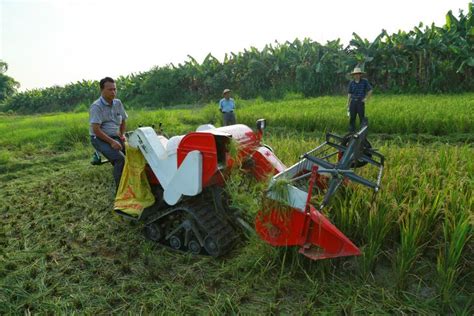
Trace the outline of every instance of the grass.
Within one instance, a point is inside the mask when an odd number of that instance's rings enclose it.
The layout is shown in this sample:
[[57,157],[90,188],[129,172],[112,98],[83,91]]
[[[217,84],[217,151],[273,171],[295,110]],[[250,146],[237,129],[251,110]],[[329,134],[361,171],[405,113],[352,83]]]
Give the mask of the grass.
[[[37,116],[0,116],[0,314],[39,313],[102,313],[277,314],[446,314],[472,314],[472,228],[474,153],[472,138],[474,134],[473,94],[455,96],[375,96],[367,110],[371,118],[371,141],[387,158],[382,190],[374,201],[368,189],[351,184],[343,188],[326,211],[326,216],[362,249],[363,256],[313,262],[298,254],[295,248],[273,248],[254,236],[241,241],[225,258],[198,257],[170,251],[143,239],[140,227],[112,215],[114,186],[110,166],[90,167],[89,160],[93,151],[88,144],[86,112]],[[270,126],[264,141],[271,145],[280,159],[289,166],[298,160],[298,156],[322,142],[322,129],[344,133],[347,119],[344,115],[343,97],[242,103],[237,113],[238,120],[252,126],[257,118],[265,116]],[[218,120],[219,114],[212,104],[201,108],[130,112],[129,128],[163,121],[166,133],[174,135],[195,129],[197,125]],[[236,206],[254,215],[261,206],[262,191],[267,187],[236,173],[228,182]],[[362,168],[363,175],[373,172]],[[433,113],[424,111],[430,105]]]

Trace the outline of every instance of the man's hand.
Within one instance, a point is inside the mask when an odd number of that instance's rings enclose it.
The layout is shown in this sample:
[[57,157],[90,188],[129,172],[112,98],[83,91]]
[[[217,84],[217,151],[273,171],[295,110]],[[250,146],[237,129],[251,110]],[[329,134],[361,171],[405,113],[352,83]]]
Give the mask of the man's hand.
[[118,150],[122,150],[122,145],[118,142],[114,140],[113,140],[111,144],[110,144],[113,149]]

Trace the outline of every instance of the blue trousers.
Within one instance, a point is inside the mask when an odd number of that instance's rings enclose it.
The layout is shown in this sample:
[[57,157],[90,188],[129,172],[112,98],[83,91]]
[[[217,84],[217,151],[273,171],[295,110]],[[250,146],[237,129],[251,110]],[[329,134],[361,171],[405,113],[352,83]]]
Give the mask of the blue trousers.
[[351,100],[351,102],[349,108],[350,115],[349,128],[349,132],[353,133],[356,131],[355,126],[356,118],[358,114],[361,126],[361,127],[367,124],[365,114],[365,103],[361,101],[357,100]]
[[223,115],[223,125],[225,126],[232,125],[236,124],[236,120],[234,112],[224,112]]
[[[91,136],[91,142],[94,148],[101,153],[112,163],[113,167],[113,175],[115,182],[117,188],[118,188],[123,170],[124,165],[125,161],[125,156],[122,151],[113,149],[111,145],[95,136]],[[121,144],[123,149],[125,148],[123,143],[119,137],[111,137],[117,141]]]

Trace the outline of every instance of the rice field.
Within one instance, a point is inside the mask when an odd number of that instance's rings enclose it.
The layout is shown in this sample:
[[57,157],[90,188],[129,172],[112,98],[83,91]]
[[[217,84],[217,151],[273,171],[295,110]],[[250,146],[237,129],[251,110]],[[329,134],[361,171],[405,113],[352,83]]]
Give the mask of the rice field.
[[[217,259],[174,252],[153,244],[142,237],[140,226],[115,217],[112,212],[114,186],[110,166],[91,167],[89,161],[92,152],[87,135],[88,113],[67,113],[36,116],[0,116],[0,314],[59,313],[95,313],[284,314],[450,314],[469,315],[473,313],[473,242],[472,238],[474,171],[474,94],[433,96],[375,96],[367,106],[370,128],[370,142],[387,158],[382,190],[374,199],[369,189],[350,184],[341,190],[325,213],[337,227],[361,248],[363,256],[310,262],[293,248],[274,248],[254,237],[241,240],[227,256]],[[288,166],[297,161],[299,155],[321,143],[325,130],[343,134],[347,127],[344,97],[308,99],[294,97],[274,102],[259,100],[238,102],[237,121],[253,127],[257,118],[266,117],[268,124],[265,140]],[[129,128],[162,122],[169,136],[185,133],[204,123],[221,124],[216,104],[201,107],[192,106],[144,111],[129,110]],[[228,182],[234,205],[254,215],[260,206],[263,185],[237,175]]]

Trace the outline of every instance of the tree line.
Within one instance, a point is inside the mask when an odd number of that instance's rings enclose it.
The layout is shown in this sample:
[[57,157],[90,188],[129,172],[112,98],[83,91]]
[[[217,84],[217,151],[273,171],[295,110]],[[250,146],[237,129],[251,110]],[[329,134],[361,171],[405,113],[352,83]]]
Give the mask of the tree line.
[[[210,54],[200,63],[190,56],[184,63],[155,67],[148,71],[116,78],[120,97],[127,105],[137,108],[216,101],[224,88],[230,88],[241,98],[248,99],[258,97],[279,98],[290,92],[310,97],[346,93],[350,71],[357,65],[367,71],[367,77],[377,92],[398,93],[456,93],[474,90],[474,25],[473,10],[474,4],[470,3],[467,14],[461,10],[456,18],[450,10],[446,15],[446,23],[442,26],[420,24],[409,32],[401,31],[389,35],[384,29],[372,42],[354,33],[349,45],[345,46],[339,40],[329,41],[324,45],[307,38],[290,42],[269,44],[260,50],[253,47],[242,52],[227,54],[222,62]],[[98,95],[98,82],[86,80],[61,87],[57,86],[17,93],[14,79],[10,84],[10,89],[1,89],[3,72],[0,72],[0,110],[24,113],[33,113],[80,110],[85,110]]]

